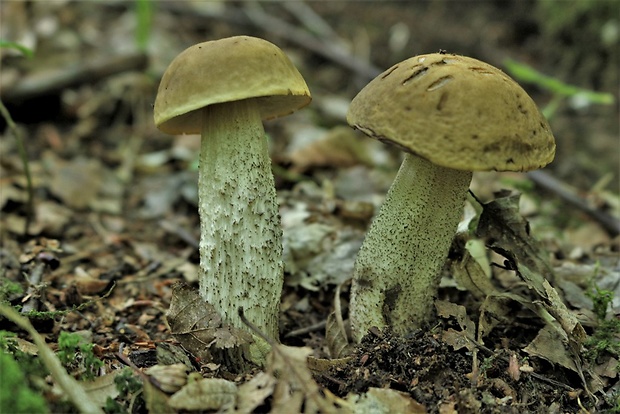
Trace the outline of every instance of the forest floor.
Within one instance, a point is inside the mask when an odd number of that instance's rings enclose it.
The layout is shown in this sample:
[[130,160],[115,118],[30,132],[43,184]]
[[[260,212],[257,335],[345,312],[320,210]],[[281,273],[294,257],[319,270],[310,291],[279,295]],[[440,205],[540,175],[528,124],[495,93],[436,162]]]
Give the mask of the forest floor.
[[[620,140],[618,111],[620,6],[614,1],[574,2],[580,7],[556,7],[560,2],[513,1],[503,2],[152,2],[1,2],[0,39],[24,45],[35,53],[29,58],[9,46],[1,49],[0,96],[16,124],[15,129],[0,119],[0,348],[0,412],[75,412],[98,406],[108,412],[270,412],[559,413],[620,412],[620,275],[619,200]],[[475,173],[471,188],[477,199],[499,207],[498,222],[517,235],[490,239],[488,227],[462,235],[449,253],[431,324],[404,337],[373,329],[358,346],[347,337],[347,303],[354,260],[369,225],[397,171],[402,154],[349,129],[344,116],[351,98],[378,73],[411,56],[440,50],[475,57],[506,70],[506,58],[526,64],[560,82],[610,94],[614,103],[602,105],[566,88],[519,81],[541,108],[546,108],[557,145],[556,159],[541,175],[516,173]],[[166,136],[153,125],[153,104],[161,75],[174,56],[192,44],[242,34],[264,38],[282,47],[303,74],[313,95],[312,104],[288,117],[266,122],[284,235],[284,283],[279,324],[281,338],[266,366],[236,373],[234,365],[182,343],[167,314],[182,281],[193,292],[198,285],[200,232],[197,208],[197,136]],[[493,291],[475,291],[464,276],[466,241],[483,249],[482,256],[494,264],[479,265]],[[31,202],[17,135],[23,140],[33,189]],[[467,224],[489,211],[469,198]],[[545,281],[523,264],[523,259],[552,270]],[[23,316],[14,316],[5,305],[10,305]],[[63,367],[49,365],[56,355]]]

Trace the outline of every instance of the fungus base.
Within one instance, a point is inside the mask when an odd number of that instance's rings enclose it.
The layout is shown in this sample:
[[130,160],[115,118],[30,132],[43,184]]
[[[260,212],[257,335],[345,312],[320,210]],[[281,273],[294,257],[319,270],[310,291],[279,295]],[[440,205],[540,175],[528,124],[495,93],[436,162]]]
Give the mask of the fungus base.
[[390,327],[397,335],[404,335],[418,327],[429,317],[440,279],[440,274],[463,211],[464,202],[472,176],[471,172],[439,167],[424,159],[407,153],[404,161],[380,211],[371,226],[356,260],[351,296],[350,317],[354,339],[359,342],[371,327],[385,328]]

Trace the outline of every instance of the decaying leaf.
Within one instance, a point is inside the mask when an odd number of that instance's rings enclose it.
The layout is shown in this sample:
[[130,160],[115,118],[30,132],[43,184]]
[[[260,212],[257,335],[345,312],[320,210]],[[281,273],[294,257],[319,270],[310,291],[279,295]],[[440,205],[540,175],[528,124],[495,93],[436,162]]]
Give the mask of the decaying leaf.
[[224,379],[214,378],[201,378],[194,381],[190,381],[180,390],[170,397],[168,401],[169,406],[177,410],[199,410],[206,411],[211,410],[225,412],[233,408],[235,404],[237,392],[237,387],[235,383]]
[[154,385],[149,381],[143,381],[143,392],[145,404],[148,412],[156,414],[172,414],[176,411],[170,407],[168,403],[170,396],[166,393]]
[[305,346],[301,348],[282,345],[274,345],[269,355],[267,365],[267,372],[278,378],[273,395],[272,414],[283,413],[310,413],[335,414],[350,412],[345,401],[337,398],[330,393],[322,394],[307,365],[307,358],[313,351]]
[[457,284],[473,294],[477,298],[481,299],[497,291],[490,280],[490,265],[486,256],[486,251],[479,253],[480,247],[484,248],[480,240],[466,240],[464,234],[460,234],[455,237],[452,248],[452,252],[456,253],[456,257],[451,262],[451,272]]
[[372,159],[369,154],[368,143],[364,140],[360,140],[352,129],[344,126],[337,126],[318,138],[309,143],[298,143],[296,148],[292,150],[289,156],[295,171],[304,171],[310,168],[317,167],[345,167],[354,165],[359,163],[368,165],[372,165]]
[[351,349],[344,327],[339,321],[335,311],[333,311],[328,315],[326,325],[326,340],[330,356],[333,358],[340,358],[349,354]]
[[100,407],[104,407],[108,398],[115,399],[119,394],[119,392],[114,381],[117,375],[121,373],[121,370],[114,370],[108,374],[97,377],[93,380],[89,381],[83,381],[82,386],[93,402]]
[[574,372],[578,372],[578,368],[568,349],[564,340],[558,331],[549,326],[546,326],[541,329],[536,337],[528,346],[524,348],[524,351],[531,355],[539,357],[555,364],[558,364]]
[[526,280],[539,294],[543,296],[542,281],[546,279],[553,283],[554,279],[554,272],[548,261],[546,251],[530,234],[529,223],[519,213],[519,194],[505,196],[501,194],[499,198],[483,205],[483,210],[481,214],[476,232],[477,236],[485,240],[489,248],[510,260],[514,259],[518,261],[521,267],[529,268],[531,280]]
[[[486,240],[489,247],[506,259],[505,265],[517,274],[537,296],[536,301],[530,301],[512,294],[511,298],[518,300],[527,307],[531,302],[534,306],[533,310],[547,323],[548,327],[553,328],[566,346],[570,355],[571,363],[565,361],[561,365],[569,368],[571,364],[579,374],[586,387],[585,379],[581,371],[580,352],[582,345],[586,338],[585,331],[574,314],[570,312],[555,289],[551,285],[555,279],[553,270],[547,259],[547,253],[530,234],[529,223],[518,213],[519,195],[509,195],[497,199],[484,205],[477,229],[477,235]],[[548,335],[545,329],[538,334],[550,341],[554,336]]]
[[104,173],[102,163],[97,159],[88,159],[84,157],[77,157],[70,161],[65,161],[59,158],[52,152],[46,152],[45,155],[46,166],[48,167],[51,177],[49,184],[51,192],[61,199],[65,205],[77,209],[82,209],[94,204],[101,186],[103,173]]
[[239,386],[237,395],[236,414],[250,414],[254,412],[256,408],[264,404],[266,399],[271,396],[274,390],[277,379],[268,373],[260,372],[249,381]]
[[189,369],[185,364],[177,363],[178,364],[164,365],[159,365],[159,364],[149,367],[145,372],[149,375],[152,382],[161,390],[170,394],[177,392],[187,383],[188,374],[187,373]]
[[344,321],[340,295],[342,284],[339,284],[336,289],[333,302],[335,310],[328,315],[326,326],[326,340],[331,358],[340,358],[349,354],[351,350],[351,347],[349,343],[348,336]]
[[470,351],[474,351],[477,346],[473,343],[475,336],[475,323],[469,318],[465,307],[447,301],[435,300],[435,306],[439,317],[446,318],[455,318],[461,329],[461,331],[457,331],[451,328],[443,332],[441,339],[456,350],[466,347]]
[[484,205],[477,231],[478,235],[487,240],[489,247],[506,258],[506,264],[511,269],[536,293],[543,307],[557,320],[572,343],[573,350],[577,353],[586,337],[585,332],[575,316],[569,311],[557,292],[551,285],[554,279],[553,270],[548,261],[544,250],[529,233],[529,224],[518,214],[518,207],[519,195],[500,198]]
[[421,414],[427,413],[426,407],[413,399],[407,394],[396,390],[384,388],[371,388],[365,393],[360,395],[350,394],[347,399],[354,404],[354,413],[358,414],[370,413],[383,414],[398,413]]
[[171,330],[172,335],[178,340],[187,351],[204,362],[213,361],[213,351],[219,349],[228,349],[245,345],[253,341],[250,334],[239,329],[223,324],[221,317],[212,305],[204,301],[195,290],[184,284],[180,283],[174,286],[171,299],[170,308],[167,313],[167,317]]

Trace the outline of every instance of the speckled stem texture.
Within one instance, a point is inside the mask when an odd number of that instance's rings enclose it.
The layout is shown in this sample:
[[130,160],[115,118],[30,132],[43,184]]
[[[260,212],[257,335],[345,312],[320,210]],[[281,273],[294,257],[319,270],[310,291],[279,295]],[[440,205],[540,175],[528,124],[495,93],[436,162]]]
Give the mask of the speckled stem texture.
[[419,327],[430,316],[441,275],[441,271],[463,211],[464,202],[472,176],[471,172],[439,167],[422,158],[407,154],[379,212],[369,229],[356,261],[351,295],[350,318],[354,339],[359,342],[372,326],[382,329],[389,326],[397,335],[404,335]]
[[248,330],[238,317],[238,307],[243,307],[245,316],[269,338],[278,341],[278,317],[280,298],[283,281],[282,248],[282,234],[267,142],[256,100],[246,100],[233,103],[213,105],[204,110],[199,172],[199,211],[201,223],[200,258],[200,293],[205,300],[214,305],[226,321],[236,327]]

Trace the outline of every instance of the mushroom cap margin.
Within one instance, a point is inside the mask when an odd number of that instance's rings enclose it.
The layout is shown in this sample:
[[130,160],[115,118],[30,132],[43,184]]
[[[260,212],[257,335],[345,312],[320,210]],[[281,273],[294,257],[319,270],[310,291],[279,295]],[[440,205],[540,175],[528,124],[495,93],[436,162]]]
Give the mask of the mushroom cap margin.
[[161,79],[154,107],[154,121],[158,128],[167,134],[200,133],[202,126],[202,120],[199,109],[210,105],[254,98],[258,100],[262,119],[270,119],[289,114],[309,104],[311,100],[311,95],[302,76],[282,50],[273,44],[263,39],[247,36],[237,36],[228,38],[200,43],[192,46],[180,53],[170,64]]
[[504,72],[484,62],[464,56],[436,53],[412,57],[391,67],[373,80],[353,99],[346,118],[350,125],[372,137],[399,147],[405,151],[415,154],[443,167],[472,171],[527,171],[543,167],[553,160],[555,153],[555,142],[548,123],[528,94]]

